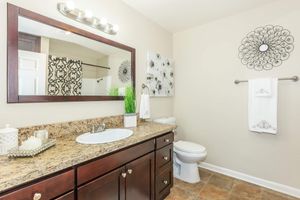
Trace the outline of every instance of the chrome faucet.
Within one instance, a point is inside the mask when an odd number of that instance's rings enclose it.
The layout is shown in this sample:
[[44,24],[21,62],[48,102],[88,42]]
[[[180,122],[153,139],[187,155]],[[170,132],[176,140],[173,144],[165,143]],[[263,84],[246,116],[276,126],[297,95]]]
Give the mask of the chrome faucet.
[[96,133],[105,131],[106,126],[105,123],[103,123],[99,125],[94,125],[93,124],[92,129],[91,133]]

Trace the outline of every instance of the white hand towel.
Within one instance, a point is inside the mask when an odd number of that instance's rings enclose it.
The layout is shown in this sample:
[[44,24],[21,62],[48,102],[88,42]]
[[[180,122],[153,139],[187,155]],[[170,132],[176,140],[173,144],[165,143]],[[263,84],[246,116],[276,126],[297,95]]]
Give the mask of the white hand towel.
[[249,80],[248,109],[249,130],[255,132],[277,134],[277,113],[278,91],[278,78],[270,78],[268,79],[259,79]]
[[139,115],[140,113],[140,118],[145,119],[149,119],[150,117],[150,98],[149,94],[142,94],[141,97],[140,106],[140,110]]
[[255,79],[254,83],[253,81],[252,83],[253,89],[254,87],[255,96],[259,97],[260,95],[260,97],[265,96],[269,96],[269,98],[272,94],[272,79],[268,79],[266,78],[264,79]]

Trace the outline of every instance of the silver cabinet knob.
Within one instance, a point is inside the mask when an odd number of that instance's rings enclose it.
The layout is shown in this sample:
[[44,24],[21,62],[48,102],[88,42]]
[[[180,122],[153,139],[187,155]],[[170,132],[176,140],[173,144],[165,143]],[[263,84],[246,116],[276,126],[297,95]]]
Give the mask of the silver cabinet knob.
[[132,174],[133,170],[131,169],[126,170],[128,171],[128,174]]
[[123,178],[126,178],[127,174],[125,173],[123,173],[121,174]]
[[167,161],[169,159],[167,158],[169,157],[165,156],[162,158]]
[[169,139],[165,139],[165,142],[168,143],[171,141]]
[[162,182],[166,185],[169,183],[167,182],[169,181],[165,180]]
[[35,193],[33,197],[33,200],[40,200],[42,196],[42,194],[40,193]]

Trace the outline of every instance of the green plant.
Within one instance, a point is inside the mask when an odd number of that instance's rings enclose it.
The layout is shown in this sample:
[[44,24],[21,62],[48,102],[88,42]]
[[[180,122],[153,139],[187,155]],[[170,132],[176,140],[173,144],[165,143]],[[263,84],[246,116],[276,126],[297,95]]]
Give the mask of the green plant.
[[128,86],[127,88],[126,86],[125,95],[124,101],[125,107],[125,113],[127,114],[131,113],[135,113],[136,111],[136,102],[134,90],[132,86]]
[[118,96],[119,95],[118,92],[118,88],[116,87],[112,87],[109,92],[109,96]]

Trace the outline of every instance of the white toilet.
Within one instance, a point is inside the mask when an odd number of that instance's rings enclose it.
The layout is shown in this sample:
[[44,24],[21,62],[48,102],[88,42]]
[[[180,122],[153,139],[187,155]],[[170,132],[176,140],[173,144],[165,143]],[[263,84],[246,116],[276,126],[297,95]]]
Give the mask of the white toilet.
[[[183,140],[176,141],[176,137],[175,136],[174,149],[174,176],[177,178],[186,182],[192,183],[196,183],[200,181],[200,178],[198,168],[198,162],[202,161],[206,158],[207,154],[206,148],[198,144],[186,141],[181,141]],[[162,118],[154,120],[155,122],[174,125],[176,124],[176,120],[173,116],[168,118]]]
[[186,182],[192,183],[196,183],[200,181],[200,177],[198,169],[198,162],[202,161],[206,158],[207,154],[206,148],[198,144],[186,141],[182,141],[180,140],[176,142],[174,142],[174,176],[177,178]]

